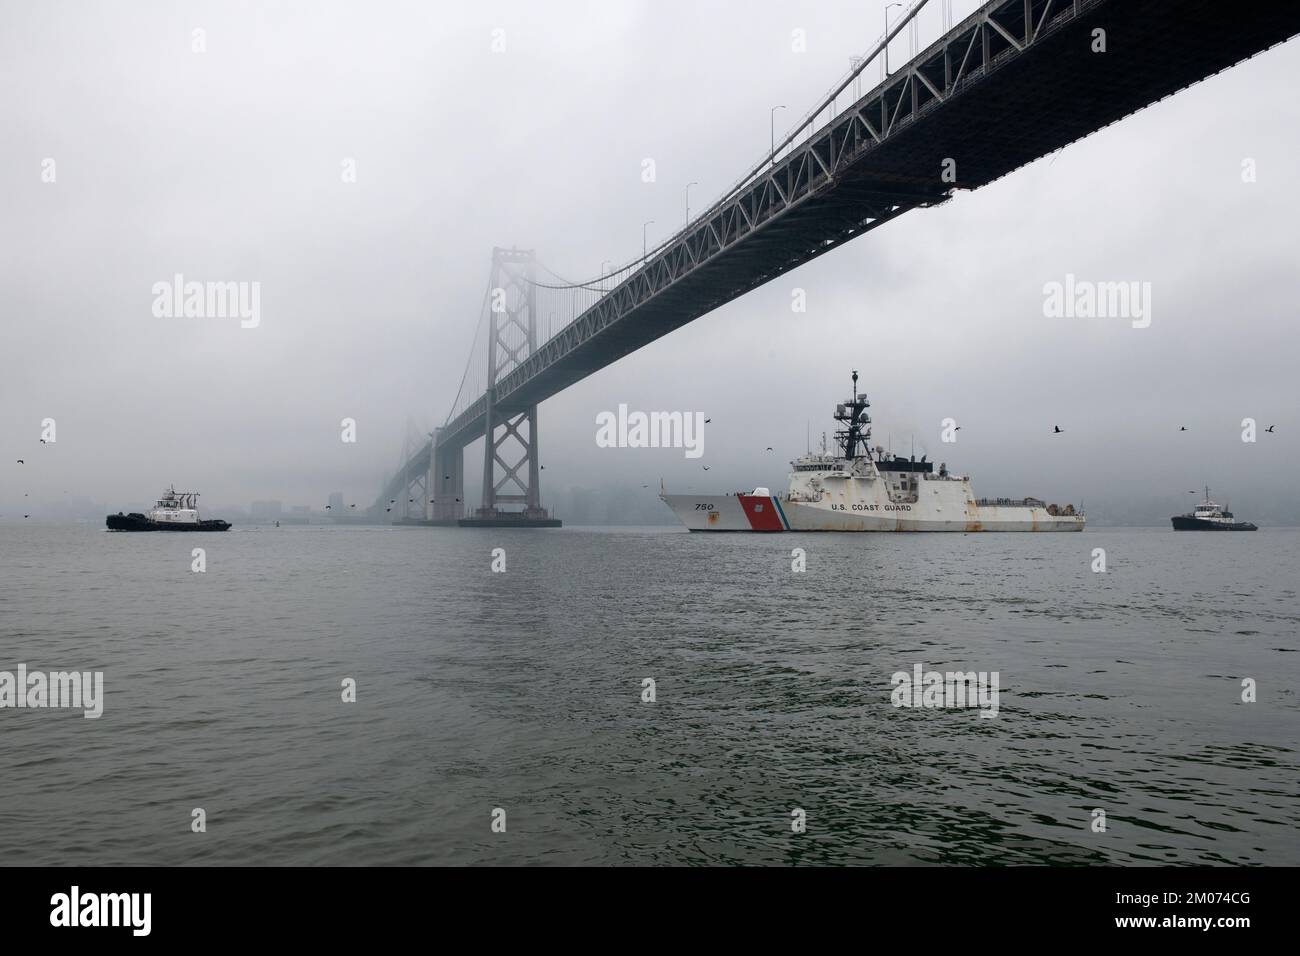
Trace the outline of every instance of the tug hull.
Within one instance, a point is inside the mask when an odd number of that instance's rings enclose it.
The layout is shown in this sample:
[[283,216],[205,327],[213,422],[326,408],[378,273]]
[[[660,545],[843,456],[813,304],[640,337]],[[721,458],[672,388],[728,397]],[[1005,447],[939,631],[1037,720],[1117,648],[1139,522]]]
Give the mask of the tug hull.
[[227,531],[231,526],[229,522],[217,519],[188,522],[155,521],[140,513],[133,513],[125,515],[108,515],[106,521],[107,529],[113,531],[141,532],[150,531],[195,532],[204,532]]
[[1259,529],[1255,524],[1248,522],[1222,521],[1212,521],[1199,518],[1192,515],[1174,516],[1171,520],[1174,531],[1254,531]]

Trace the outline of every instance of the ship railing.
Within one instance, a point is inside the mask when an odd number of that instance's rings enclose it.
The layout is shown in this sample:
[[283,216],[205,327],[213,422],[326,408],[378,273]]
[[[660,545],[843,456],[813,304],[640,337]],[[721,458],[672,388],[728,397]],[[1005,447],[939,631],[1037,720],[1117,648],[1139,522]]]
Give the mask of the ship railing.
[[1009,507],[1045,507],[1047,502],[1027,496],[1021,499],[999,498],[982,498],[976,499],[975,504],[982,507],[1004,506]]

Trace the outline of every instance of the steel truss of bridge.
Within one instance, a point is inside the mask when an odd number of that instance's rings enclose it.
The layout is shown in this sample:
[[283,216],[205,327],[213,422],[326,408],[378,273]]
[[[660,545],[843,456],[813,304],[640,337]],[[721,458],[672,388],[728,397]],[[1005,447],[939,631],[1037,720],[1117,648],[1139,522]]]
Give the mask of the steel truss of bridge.
[[[539,402],[681,326],[912,209],[943,203],[957,189],[976,189],[1299,33],[1300,3],[1251,0],[1229,6],[1218,0],[991,0],[839,114],[778,155],[654,252],[588,309],[497,377],[494,371],[487,391],[437,431],[438,454],[450,464],[456,450],[520,415],[532,415]],[[395,491],[432,462],[432,442],[409,460],[388,488]]]

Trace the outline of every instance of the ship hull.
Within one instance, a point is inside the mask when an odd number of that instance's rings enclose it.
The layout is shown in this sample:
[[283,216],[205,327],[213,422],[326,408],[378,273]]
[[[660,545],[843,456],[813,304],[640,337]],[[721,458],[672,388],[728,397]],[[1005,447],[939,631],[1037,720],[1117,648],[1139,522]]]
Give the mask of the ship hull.
[[1253,531],[1258,530],[1255,524],[1248,522],[1218,522],[1202,519],[1187,515],[1174,516],[1171,520],[1174,531]]
[[821,532],[1050,532],[1083,531],[1084,519],[1081,515],[1050,515],[1044,507],[983,506],[971,501],[954,500],[946,504],[922,501],[898,503],[871,500],[866,496],[841,495],[814,503],[794,501],[776,496],[730,495],[664,495],[660,497],[691,532],[749,532],[770,533],[786,531]]
[[226,531],[231,527],[230,523],[219,519],[205,520],[197,522],[159,522],[137,513],[126,515],[108,515],[106,519],[107,529],[111,531],[136,532],[159,531],[182,532],[209,532]]
[[662,494],[661,498],[691,532],[754,532],[767,533],[793,530],[782,514],[781,503],[773,496],[764,497],[737,495],[674,495]]

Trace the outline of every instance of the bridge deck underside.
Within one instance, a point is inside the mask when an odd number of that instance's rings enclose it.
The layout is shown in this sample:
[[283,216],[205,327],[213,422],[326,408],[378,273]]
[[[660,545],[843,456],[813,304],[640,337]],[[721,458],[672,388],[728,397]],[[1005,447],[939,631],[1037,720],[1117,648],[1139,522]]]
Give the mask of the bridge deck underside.
[[[1250,3],[1226,6],[1219,0],[1091,0],[1075,6],[1062,0],[1032,0],[1028,7],[1036,38],[1019,49],[992,30],[971,26],[986,11],[1013,37],[1026,37],[1024,0],[1005,0],[987,5],[857,103],[867,116],[883,101],[888,114],[912,96],[904,115],[879,142],[864,135],[841,153],[850,159],[802,196],[754,226],[749,233],[708,256],[583,339],[565,343],[562,353],[546,344],[498,386],[495,417],[518,413],[679,327],[908,210],[942,201],[953,187],[975,189],[1299,33],[1300,3]],[[444,428],[443,441],[465,444],[484,434],[482,399]],[[949,77],[986,34],[988,60],[949,87],[943,85],[945,51],[950,58]],[[914,83],[920,97],[900,86],[913,66],[935,79],[942,97],[931,96],[923,83]],[[834,136],[837,126],[855,122],[848,112],[811,137]],[[945,159],[955,160],[956,184],[939,179]],[[806,146],[780,159],[773,172],[800,161]],[[1093,52],[1093,30],[1105,29],[1106,52]],[[654,259],[625,283],[656,267]]]

